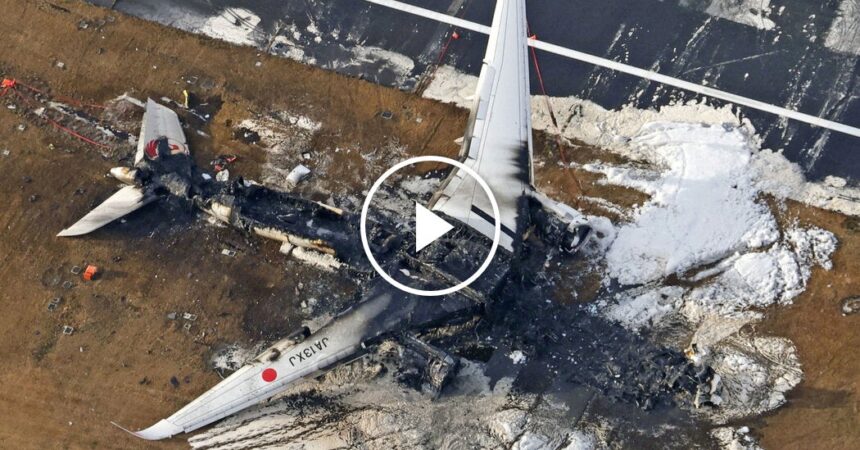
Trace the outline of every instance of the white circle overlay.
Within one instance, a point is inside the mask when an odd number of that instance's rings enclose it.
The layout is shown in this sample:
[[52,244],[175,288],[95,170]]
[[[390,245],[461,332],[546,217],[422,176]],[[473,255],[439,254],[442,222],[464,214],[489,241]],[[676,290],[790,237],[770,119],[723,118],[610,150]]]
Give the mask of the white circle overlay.
[[[499,245],[501,231],[500,212],[497,202],[487,183],[472,169],[461,162],[445,157],[430,155],[408,158],[391,167],[380,177],[376,181],[369,190],[362,208],[360,220],[360,229],[363,248],[372,266],[388,283],[401,290],[414,295],[423,296],[439,296],[446,295],[456,292],[477,280],[490,265]],[[371,251],[367,237],[366,223],[368,210],[371,200],[384,181],[396,172],[407,166],[425,162],[437,162],[452,165],[464,171],[470,176],[476,180],[487,195],[492,206],[494,218],[494,232],[493,241],[489,253],[481,266],[470,277],[458,284],[444,289],[434,290],[423,290],[404,285],[396,280],[383,270],[376,260]]]

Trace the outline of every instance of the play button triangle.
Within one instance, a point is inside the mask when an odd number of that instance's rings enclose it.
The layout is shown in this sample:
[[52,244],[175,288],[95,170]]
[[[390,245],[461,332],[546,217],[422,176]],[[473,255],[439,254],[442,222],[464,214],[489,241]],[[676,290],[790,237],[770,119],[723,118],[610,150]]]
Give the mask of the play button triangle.
[[420,204],[416,202],[415,218],[416,228],[416,252],[421,250],[451,230],[453,226]]

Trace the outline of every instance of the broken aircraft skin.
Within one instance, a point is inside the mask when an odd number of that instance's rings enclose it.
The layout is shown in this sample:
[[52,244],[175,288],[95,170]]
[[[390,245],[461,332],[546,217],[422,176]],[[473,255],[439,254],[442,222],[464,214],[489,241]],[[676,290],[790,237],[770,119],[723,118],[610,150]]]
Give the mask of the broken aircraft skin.
[[[525,306],[521,299],[535,297],[522,291],[542,279],[547,258],[570,258],[568,250],[580,248],[576,240],[584,241],[584,235],[568,233],[567,224],[535,196],[521,197],[518,229],[530,238],[517,242],[515,253],[499,252],[488,270],[473,285],[455,294],[439,298],[416,297],[394,289],[379,278],[372,279],[363,300],[318,330],[301,330],[269,348],[253,361],[177,413],[136,435],[148,439],[158,439],[197,429],[272,396],[298,380],[305,379],[363,355],[385,340],[396,340],[420,355],[427,365],[415,387],[429,387],[429,394],[438,396],[457,363],[456,358],[415,338],[436,328],[466,323],[490,315],[478,328],[517,330],[524,323],[539,323],[548,313]],[[352,213],[238,179],[226,183],[203,179],[181,140],[161,136],[145,144],[143,157],[133,170],[114,169],[111,173],[145,195],[146,202],[169,196],[188,198],[204,211],[245,232],[336,255],[347,262],[363,261],[363,252],[353,244],[359,242],[357,217]],[[478,267],[491,243],[488,237],[440,212],[456,229],[416,254],[409,235],[395,239],[381,216],[371,231],[374,252],[387,270],[401,282],[425,289],[438,289],[460,281]],[[606,374],[602,363],[587,370],[570,370],[570,381],[603,392],[607,397],[648,408],[669,402],[679,393],[690,393],[706,379],[691,372],[691,365],[678,353],[656,348],[651,353],[669,361],[661,370],[636,370],[640,378],[647,377],[649,384],[637,379],[638,388]],[[585,350],[582,337],[574,339],[578,344],[551,339],[559,335],[531,325],[517,337],[517,345],[526,349],[529,341],[557,342],[533,354],[568,355],[572,349]],[[457,349],[474,340],[450,335],[440,341],[446,347]],[[536,357],[533,363],[555,371],[546,358]],[[148,111],[167,109],[151,102]],[[580,310],[575,321],[585,320]],[[514,316],[529,319],[510,322]],[[617,367],[630,367],[631,361]]]
[[[501,247],[484,274],[470,286],[444,297],[418,297],[396,289],[377,276],[367,283],[362,300],[317,330],[302,330],[277,343],[179,411],[134,435],[152,441],[190,432],[273,397],[292,384],[359,357],[383,341],[394,339],[427,357],[426,381],[438,393],[457,361],[439,349],[415,340],[418,334],[454,324],[474,323],[475,316],[493,318],[485,323],[497,332],[522,331],[522,348],[531,346],[543,374],[565,368],[571,379],[621,401],[635,403],[644,409],[671,402],[677,393],[688,394],[709,381],[709,369],[695,370],[682,355],[634,340],[614,338],[613,344],[634,343],[633,349],[646,348],[660,367],[647,367],[635,364],[638,353],[627,351],[626,365],[615,367],[610,352],[627,348],[607,345],[602,357],[589,362],[587,371],[557,365],[556,358],[579,358],[575,351],[591,350],[597,345],[591,332],[559,339],[551,326],[570,326],[556,319],[561,315],[581,321],[583,310],[527,301],[534,298],[548,298],[537,287],[546,279],[546,261],[568,258],[587,242],[591,229],[579,213],[534,191],[531,181],[531,128],[526,65],[525,2],[511,0],[498,2],[487,57],[462,156],[490,184],[502,207],[499,221],[506,228]],[[332,207],[238,180],[231,183],[205,180],[193,163],[176,113],[150,100],[147,104],[135,165],[133,169],[116,169],[111,172],[129,185],[59,235],[66,236],[85,234],[152,201],[169,196],[187,199],[215,218],[247,232],[328,254],[353,263],[363,261],[356,216]],[[479,268],[491,245],[486,199],[475,197],[474,181],[452,174],[435,201],[434,209],[456,227],[445,237],[416,253],[409,236],[398,237],[383,217],[372,217],[370,237],[376,257],[384,269],[400,282],[419,289],[439,289],[459,283]],[[632,377],[619,373],[628,368],[644,369]]]
[[357,244],[358,230],[358,218],[342,209],[297,197],[287,193],[273,190],[239,178],[231,182],[214,182],[205,187],[213,193],[194,197],[195,205],[220,221],[247,233],[301,247],[332,256],[358,270],[369,271],[361,246]]
[[[144,430],[132,433],[144,439],[160,439],[195,430],[270,398],[297,381],[317,376],[336,366],[359,358],[387,340],[395,340],[422,356],[427,365],[415,387],[429,386],[429,395],[438,396],[457,365],[457,358],[417,338],[438,328],[467,323],[486,314],[494,317],[489,326],[521,331],[520,343],[546,342],[531,368],[541,367],[547,371],[556,370],[558,356],[577,357],[576,351],[593,351],[584,343],[592,341],[593,334],[585,332],[564,340],[536,323],[551,316],[542,307],[535,309],[524,306],[508,309],[533,295],[523,295],[530,280],[539,279],[547,258],[570,258],[568,254],[554,244],[547,245],[539,239],[540,234],[552,235],[553,227],[538,229],[537,223],[528,228],[536,231],[530,242],[518,242],[519,260],[514,264],[512,253],[499,253],[489,268],[474,284],[454,294],[433,298],[410,295],[392,287],[378,276],[371,280],[361,301],[338,315],[318,330],[303,329],[276,343],[203,395],[167,418]],[[637,342],[636,349],[646,348],[654,364],[631,372],[637,374],[631,383],[629,376],[619,379],[620,373],[606,375],[605,364],[612,364],[616,371],[637,366],[638,355],[619,347],[630,341],[616,338],[611,346],[585,370],[569,368],[564,380],[602,392],[606,397],[646,409],[670,404],[676,395],[691,397],[697,386],[707,384],[710,373],[698,373],[682,354]],[[438,289],[461,281],[482,263],[482,253],[491,245],[489,239],[472,229],[452,220],[456,230],[415,254],[409,239],[383,257],[385,269],[401,282],[423,289]],[[447,339],[461,344],[472,339],[450,334]],[[598,318],[589,318],[579,309],[577,321],[602,321]],[[627,356],[614,364],[611,355],[616,351]],[[543,216],[542,220],[553,222],[553,216]],[[522,389],[536,389],[536,386],[523,385]],[[523,316],[509,313],[522,310]],[[601,323],[591,327],[609,326]]]
[[[471,318],[483,311],[512,266],[510,254],[499,254],[481,278],[468,288],[438,301],[405,294],[389,286],[380,279],[373,280],[366,296],[355,308],[344,312],[305,341],[303,333],[295,333],[257,357],[257,371],[251,366],[233,375],[220,385],[167,420],[137,434],[148,439],[156,439],[197,428],[270,397],[289,384],[361,355],[372,345],[386,339],[404,339],[411,342],[410,348],[424,355],[436,371],[427,379],[437,394],[457,361],[428,345],[415,344],[413,333]],[[128,185],[58,235],[74,236],[88,233],[151,202],[168,197],[185,199],[219,220],[247,233],[284,242],[334,256],[361,269],[367,264],[360,243],[358,216],[340,209],[238,179],[228,182],[205,179],[191,157],[177,117],[169,108],[148,100],[135,166],[131,168],[113,168],[110,174]],[[489,238],[452,218],[455,228],[448,238],[439,240],[416,255],[408,236],[398,238],[384,216],[371,219],[372,247],[385,268],[402,282],[424,289],[437,289],[462,281],[460,275],[473,273],[480,265],[491,243]],[[534,199],[523,197],[523,206],[529,213],[520,216],[520,227],[534,229],[562,254],[565,226],[556,216],[545,214]],[[244,388],[233,392],[236,398],[227,401],[225,390],[235,383],[256,377],[262,385],[249,396]],[[276,373],[277,383],[266,382],[271,373]],[[524,219],[535,217],[535,225],[528,225]]]
[[69,237],[87,234],[152,202],[170,197],[188,201],[216,219],[246,232],[335,256],[349,263],[357,264],[363,261],[363,252],[357,243],[358,219],[340,209],[283,192],[275,191],[240,178],[232,181],[219,181],[205,177],[196,165],[190,153],[177,115],[171,109],[148,99],[133,168],[119,167],[111,169],[110,175],[127,185],[71,226],[61,231],[58,235]]

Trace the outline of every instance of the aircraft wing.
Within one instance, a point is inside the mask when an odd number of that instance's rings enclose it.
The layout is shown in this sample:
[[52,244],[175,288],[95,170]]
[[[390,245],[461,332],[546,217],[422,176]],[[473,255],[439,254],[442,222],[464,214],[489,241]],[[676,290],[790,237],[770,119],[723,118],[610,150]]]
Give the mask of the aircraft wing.
[[[151,160],[159,157],[158,149],[154,142],[158,139],[166,138],[170,154],[190,154],[178,116],[173,110],[148,99],[146,105],[135,160],[135,165],[141,162],[147,154]],[[130,185],[121,189],[70,227],[61,231],[57,236],[78,236],[87,234],[156,200],[157,196],[146,193],[144,188],[134,185]],[[129,183],[133,182],[124,180]]]
[[142,188],[135,186],[125,186],[88,213],[82,218],[71,226],[61,231],[57,236],[65,237],[82,235],[87,234],[107,224],[136,210],[157,199],[156,196],[147,195]]
[[177,114],[171,109],[156,102],[151,99],[147,99],[144,116],[135,157],[134,161],[135,165],[142,161],[146,153],[146,147],[151,141],[161,138],[167,138],[173,152],[179,153],[190,154],[182,127]]
[[286,339],[272,346],[254,360],[237,371],[172,415],[148,428],[137,432],[127,431],[143,439],[158,440],[198,429],[246,408],[262,402],[279,393],[294,383],[324,370],[362,351],[362,343],[380,329],[378,318],[393,302],[390,294],[375,296],[372,300],[361,304],[299,343]]
[[[497,0],[487,51],[479,78],[476,100],[472,108],[461,152],[465,164],[474,170],[487,182],[498,203],[502,231],[500,245],[510,251],[517,232],[520,200],[524,193],[531,190],[533,181],[532,158],[531,116],[527,44],[526,12],[524,0]],[[432,209],[446,213],[491,238],[494,234],[493,210],[488,199],[478,183],[466,173],[458,170],[452,173],[434,199]]]

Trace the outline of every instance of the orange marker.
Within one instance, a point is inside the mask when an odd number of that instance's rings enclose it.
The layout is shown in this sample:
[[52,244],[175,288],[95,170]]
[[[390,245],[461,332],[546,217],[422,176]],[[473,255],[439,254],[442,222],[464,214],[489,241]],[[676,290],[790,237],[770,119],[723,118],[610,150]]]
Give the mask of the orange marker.
[[98,267],[93,265],[88,265],[85,270],[83,274],[83,279],[88,281],[92,281],[96,276],[98,273]]

